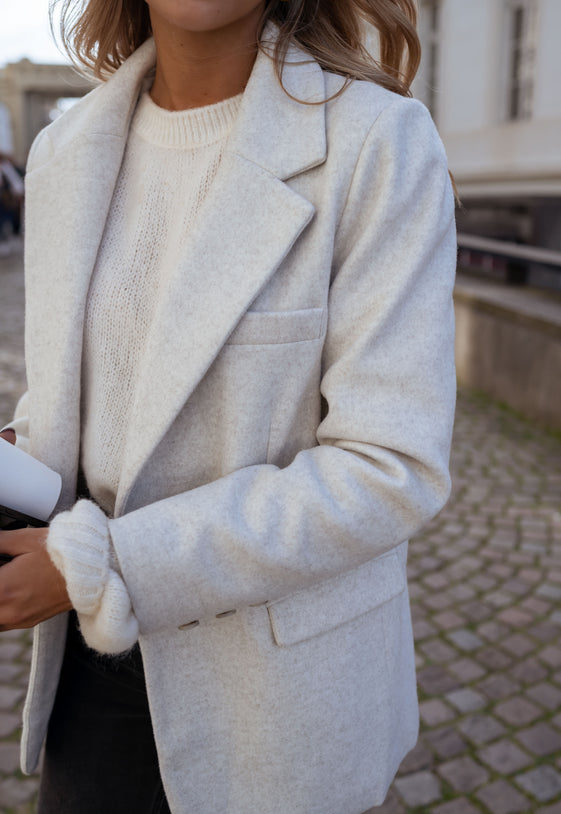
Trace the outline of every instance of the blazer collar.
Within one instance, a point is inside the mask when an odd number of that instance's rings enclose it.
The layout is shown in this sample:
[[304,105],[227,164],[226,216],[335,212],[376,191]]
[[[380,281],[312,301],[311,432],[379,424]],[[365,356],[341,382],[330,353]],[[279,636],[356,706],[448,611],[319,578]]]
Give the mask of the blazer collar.
[[325,104],[326,92],[323,72],[317,63],[295,46],[288,48],[282,78],[282,86],[276,74],[272,54],[277,32],[276,26],[270,25],[265,30],[262,44],[243,97],[238,123],[230,141],[231,150],[258,164],[283,181],[324,162],[326,157]]

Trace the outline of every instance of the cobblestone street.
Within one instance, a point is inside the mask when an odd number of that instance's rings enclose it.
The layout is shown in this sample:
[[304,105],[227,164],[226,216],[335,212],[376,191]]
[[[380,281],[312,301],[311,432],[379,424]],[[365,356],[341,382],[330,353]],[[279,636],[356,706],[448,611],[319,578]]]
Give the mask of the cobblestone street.
[[[561,439],[541,431],[507,411],[472,393],[460,392],[452,457],[453,494],[446,508],[410,546],[410,587],[416,642],[422,732],[417,747],[407,757],[384,805],[366,814],[474,814],[479,811],[494,814],[561,814]],[[38,778],[24,778],[18,770],[19,724],[29,662],[30,634],[16,632],[0,633],[0,814],[32,814]],[[9,420],[15,401],[24,388],[22,353],[22,285],[19,254],[0,259],[0,424]]]

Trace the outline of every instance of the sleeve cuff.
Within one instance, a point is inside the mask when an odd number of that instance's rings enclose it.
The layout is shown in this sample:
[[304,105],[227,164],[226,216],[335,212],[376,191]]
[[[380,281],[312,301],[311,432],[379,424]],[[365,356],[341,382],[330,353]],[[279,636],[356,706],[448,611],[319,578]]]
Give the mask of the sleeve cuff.
[[130,649],[138,639],[138,623],[133,613],[127,589],[118,570],[109,531],[108,520],[102,510],[92,501],[81,500],[69,511],[57,515],[51,523],[47,540],[47,549],[52,561],[65,578],[70,599],[78,615],[82,632],[88,645],[100,652],[115,654]]

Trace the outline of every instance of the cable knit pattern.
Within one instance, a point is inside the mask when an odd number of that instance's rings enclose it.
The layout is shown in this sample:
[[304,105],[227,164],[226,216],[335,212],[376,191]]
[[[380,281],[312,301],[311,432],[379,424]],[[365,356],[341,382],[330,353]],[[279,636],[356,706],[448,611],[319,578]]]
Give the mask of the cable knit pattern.
[[69,511],[57,515],[51,523],[47,540],[47,549],[52,560],[65,579],[70,599],[78,614],[81,630],[88,645],[100,652],[114,654],[127,650],[134,645],[138,638],[138,623],[133,613],[129,596],[121,576],[118,572],[111,542],[107,517],[99,507],[91,501],[81,500]]

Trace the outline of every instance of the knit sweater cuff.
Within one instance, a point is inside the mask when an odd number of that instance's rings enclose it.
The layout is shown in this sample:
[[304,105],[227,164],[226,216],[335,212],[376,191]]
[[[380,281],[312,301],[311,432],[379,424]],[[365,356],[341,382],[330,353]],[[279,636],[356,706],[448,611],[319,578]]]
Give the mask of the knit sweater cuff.
[[71,510],[57,515],[51,523],[47,539],[47,550],[53,562],[65,579],[70,600],[78,614],[81,631],[88,645],[102,653],[115,654],[130,649],[138,639],[138,623],[133,613],[129,595],[118,569],[109,530],[108,519],[100,508],[91,501],[81,500]]

